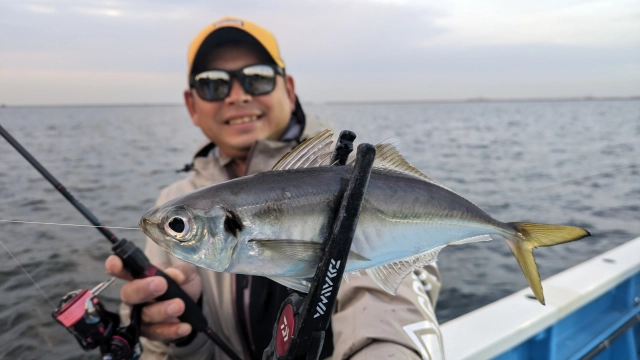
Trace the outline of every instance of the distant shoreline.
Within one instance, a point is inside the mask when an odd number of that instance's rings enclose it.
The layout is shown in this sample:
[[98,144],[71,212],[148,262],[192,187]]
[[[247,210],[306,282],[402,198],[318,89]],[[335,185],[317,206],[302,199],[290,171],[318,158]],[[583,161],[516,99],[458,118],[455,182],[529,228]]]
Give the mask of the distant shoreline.
[[5,108],[62,108],[71,107],[84,108],[107,107],[171,107],[184,106],[184,103],[134,103],[130,104],[53,104],[31,105],[12,105],[0,104],[0,109]]
[[640,96],[610,97],[597,97],[585,96],[583,97],[542,98],[487,98],[451,99],[416,100],[390,100],[368,101],[328,101],[321,104],[328,105],[351,105],[396,104],[410,104],[433,103],[485,103],[522,102],[563,102],[586,101],[629,101],[640,100]]
[[[493,103],[516,102],[563,102],[586,101],[629,101],[640,100],[640,94],[639,96],[601,97],[592,96],[574,97],[540,98],[483,98],[483,97],[463,99],[435,99],[393,100],[369,100],[351,101],[301,102],[307,105],[395,105],[406,104],[427,104],[450,103]],[[83,108],[106,107],[171,107],[184,106],[184,103],[134,103],[130,104],[64,104],[22,105],[12,105],[0,104],[0,109],[5,108],[53,108],[76,107]]]

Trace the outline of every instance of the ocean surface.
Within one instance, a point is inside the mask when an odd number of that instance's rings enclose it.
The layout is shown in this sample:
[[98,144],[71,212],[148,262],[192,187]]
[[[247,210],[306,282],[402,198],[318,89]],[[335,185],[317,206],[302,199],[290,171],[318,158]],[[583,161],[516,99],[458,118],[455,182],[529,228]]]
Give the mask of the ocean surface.
[[[544,279],[640,235],[640,101],[552,101],[548,102],[501,102],[331,105],[307,104],[304,109],[331,122],[336,130],[349,129],[355,131],[360,142],[376,143],[392,137],[399,139],[406,158],[420,170],[480,206],[498,220],[569,224],[587,228],[594,236],[580,241],[535,251],[542,279]],[[46,107],[0,108],[0,124],[13,134],[34,156],[107,226],[136,227],[139,217],[152,206],[161,188],[185,175],[174,171],[190,161],[194,149],[204,138],[191,123],[183,106],[117,107]],[[51,318],[53,307],[65,293],[80,288],[91,288],[108,278],[104,271],[104,261],[110,253],[110,245],[96,229],[88,228],[0,222],[0,239],[47,296],[43,295],[4,248],[0,248],[0,359],[98,359],[98,352],[84,353],[70,334]],[[528,286],[507,246],[502,240],[445,248],[438,258],[444,284],[436,312],[443,323]],[[75,224],[89,223],[4,140],[0,138],[0,219]],[[120,281],[100,296],[109,309],[117,310]],[[141,231],[115,230],[117,235],[143,245]]]

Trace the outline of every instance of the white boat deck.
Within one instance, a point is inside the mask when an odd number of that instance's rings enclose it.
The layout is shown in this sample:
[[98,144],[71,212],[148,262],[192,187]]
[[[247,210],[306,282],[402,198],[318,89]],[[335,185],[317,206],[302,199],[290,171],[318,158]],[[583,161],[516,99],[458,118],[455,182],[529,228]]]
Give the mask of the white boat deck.
[[487,359],[497,356],[528,339],[584,305],[597,298],[632,275],[640,271],[640,236],[612,250],[591,259],[543,281],[546,306],[541,306],[528,288],[520,291],[477,310],[450,321],[441,326],[444,344],[446,359],[450,360],[465,359]]

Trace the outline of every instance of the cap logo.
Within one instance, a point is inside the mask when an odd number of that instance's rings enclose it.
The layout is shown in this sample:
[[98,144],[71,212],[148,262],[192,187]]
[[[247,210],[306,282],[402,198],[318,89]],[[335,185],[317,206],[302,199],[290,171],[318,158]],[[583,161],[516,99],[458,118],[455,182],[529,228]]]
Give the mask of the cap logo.
[[231,19],[224,19],[226,20],[222,20],[213,24],[215,28],[216,27],[231,25],[235,25],[243,27],[244,25],[242,21],[241,20]]

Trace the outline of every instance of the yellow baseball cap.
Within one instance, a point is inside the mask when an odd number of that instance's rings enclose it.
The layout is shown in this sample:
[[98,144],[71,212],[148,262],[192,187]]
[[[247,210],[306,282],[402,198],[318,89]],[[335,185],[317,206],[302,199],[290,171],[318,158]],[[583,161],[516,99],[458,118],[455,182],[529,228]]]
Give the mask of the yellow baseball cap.
[[200,61],[201,57],[206,55],[206,51],[219,44],[234,41],[243,41],[257,44],[264,48],[276,65],[284,69],[285,65],[281,57],[276,40],[272,33],[254,23],[240,18],[232,17],[223,17],[201,30],[192,41],[188,50],[188,75],[191,77],[195,62]]

